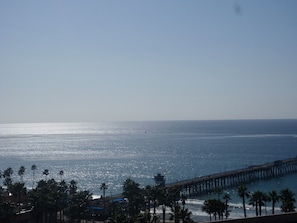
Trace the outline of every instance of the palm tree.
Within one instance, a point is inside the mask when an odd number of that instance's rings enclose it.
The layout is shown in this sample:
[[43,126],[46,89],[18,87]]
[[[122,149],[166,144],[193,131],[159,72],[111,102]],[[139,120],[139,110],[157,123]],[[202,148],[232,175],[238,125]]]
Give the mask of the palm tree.
[[76,219],[78,221],[76,222],[81,222],[81,219],[85,219],[90,215],[89,211],[90,201],[92,198],[92,194],[88,191],[82,191],[75,193],[70,202],[69,206],[68,215],[71,221],[71,222],[75,222]]
[[59,174],[61,178],[61,182],[62,182],[63,174],[64,176],[64,172],[65,171],[61,170],[60,169]]
[[201,208],[202,211],[207,213],[208,214],[209,214],[210,221],[212,221],[211,214],[212,216],[213,211],[213,207],[211,201],[212,200],[205,200]]
[[264,201],[266,197],[266,194],[261,191],[257,190],[259,191],[255,191],[250,197],[250,204],[256,207],[255,209],[256,213],[256,216],[260,215],[261,217],[262,213],[262,207],[264,204],[263,200]]
[[153,191],[152,193],[153,188],[152,190],[153,187],[149,185],[147,185],[144,190],[144,196],[146,204],[145,203],[146,209],[147,214],[148,213],[149,219],[150,221],[150,210],[152,195]]
[[215,192],[218,196],[218,200],[220,200],[220,196],[222,193],[222,189],[220,188],[216,188]]
[[216,221],[217,216],[218,216],[220,220],[223,216],[224,212],[226,209],[225,204],[221,201],[217,199],[208,199],[210,200],[205,200],[201,210],[208,213],[210,217],[210,222],[211,220],[211,214],[213,214]]
[[73,195],[77,192],[77,182],[75,180],[71,180],[70,183],[69,187],[69,191],[70,195],[74,196]]
[[191,212],[186,208],[185,207],[186,202],[187,198],[188,197],[184,194],[181,194],[181,198],[180,196],[182,203],[182,210],[180,210],[180,215],[183,223],[188,222],[193,222],[191,218],[190,217],[192,213],[193,212]]
[[18,174],[20,177],[20,181],[23,182],[23,176],[25,172],[26,168],[23,166],[21,166],[18,172]]
[[158,199],[159,199],[159,204],[162,205],[162,213],[163,223],[165,223],[166,209],[166,207],[170,206],[171,201],[169,193],[168,188],[162,187],[160,187],[160,195]]
[[258,199],[256,198],[256,194],[254,193],[252,193],[249,200],[249,204],[253,206],[254,208],[255,206],[256,216],[260,215],[259,214],[258,211]]
[[107,183],[102,183],[100,187],[100,190],[104,191],[103,192],[103,197],[105,200],[105,192],[108,188],[109,187],[105,184]]
[[287,188],[288,189],[285,189],[281,190],[280,195],[280,199],[282,203],[281,206],[281,211],[284,212],[290,212],[294,211],[295,205],[294,207],[295,200],[294,195],[295,195],[292,191]]
[[168,193],[170,204],[171,211],[173,212],[172,217],[173,217],[175,222],[179,222],[180,218],[180,213],[181,207],[179,205],[178,201],[179,201],[181,196],[180,193],[182,189],[181,186],[176,186],[172,188],[169,188]]
[[17,183],[12,184],[12,191],[11,191],[14,196],[17,197],[18,197],[18,201],[17,205],[19,206],[19,212],[20,210],[21,204],[20,206],[21,197],[22,195],[26,195],[27,191],[27,190],[24,183],[19,182],[15,182]]
[[5,187],[6,186],[8,191],[11,190],[12,182],[11,176],[13,173],[13,169],[11,167],[7,168],[3,173],[4,181],[3,183]]
[[264,193],[261,191],[257,191],[255,192],[257,195],[259,207],[259,213],[260,217],[262,214],[262,207],[264,204],[263,200],[264,201],[266,196],[265,193]]
[[228,218],[230,214],[230,210],[228,210],[229,205],[228,204],[228,203],[231,199],[229,194],[227,193],[225,193],[223,197],[223,198],[225,201],[225,218],[227,219]]
[[37,167],[34,163],[31,167],[31,169],[33,173],[33,177],[32,190],[34,188],[35,180],[35,172],[37,168]]
[[53,219],[56,212],[57,214],[57,208],[58,206],[56,202],[60,200],[58,199],[57,194],[57,184],[53,179],[48,181],[42,180],[40,180],[37,184],[36,188],[30,191],[29,196],[30,202],[32,203],[33,207],[33,213],[36,222],[43,222],[47,223],[52,217]]
[[279,202],[280,197],[275,190],[273,190],[269,192],[269,196],[272,203],[272,214],[274,214],[275,210],[275,206],[276,202]]
[[103,198],[104,212],[104,216],[105,218],[106,211],[106,207],[105,200],[106,202],[105,197],[105,192],[108,188],[108,186],[104,183],[102,183],[100,187],[100,190],[103,190]]
[[60,212],[60,222],[62,222],[62,218],[64,222],[64,210],[67,206],[67,195],[68,187],[66,182],[64,181],[66,180],[62,180],[58,185],[58,193],[59,199],[58,199],[59,201],[58,208]]
[[183,223],[190,223],[195,222],[191,219],[192,211],[191,213],[187,207],[186,209],[182,209],[180,212],[180,215]]
[[12,177],[11,176],[13,173],[13,169],[10,167],[8,168],[3,172],[3,176],[4,178],[8,177]]
[[170,220],[174,220],[175,223],[179,223],[181,218],[181,210],[182,210],[179,204],[177,203],[179,202],[173,202],[175,203],[171,204],[170,209],[171,207],[171,212],[173,213],[170,213]]
[[129,202],[128,206],[128,210],[130,218],[132,218],[132,222],[134,220],[136,220],[137,216],[140,212],[142,200],[142,195],[140,187],[139,189],[139,184],[132,180],[132,179],[129,178],[124,182],[123,187],[123,191],[122,195],[128,198],[128,202]]
[[218,215],[220,221],[222,218],[223,220],[224,212],[226,210],[225,203],[219,200],[216,200],[216,211]]
[[249,196],[249,192],[247,190],[246,186],[242,185],[240,186],[239,187],[237,192],[239,197],[242,198],[243,207],[244,213],[244,217],[246,217],[246,209],[245,202],[245,198],[248,198]]
[[49,175],[49,171],[50,170],[46,169],[43,171],[43,175],[45,175],[45,179],[47,180],[47,176]]
[[264,193],[263,202],[264,200],[265,210],[265,215],[267,215],[267,202],[270,202],[271,200],[270,196],[269,195],[269,194]]
[[155,217],[156,212],[156,209],[159,203],[157,202],[160,201],[162,197],[163,187],[159,185],[153,186],[148,185],[144,188],[143,193],[145,201],[145,205],[147,212],[147,220],[150,221],[151,217],[150,209],[151,205],[151,202],[153,202],[153,212],[154,218],[153,216],[153,221],[156,220],[156,215]]
[[151,198],[153,202],[153,212],[154,216],[156,214],[157,202],[160,200],[162,191],[162,186],[158,185],[155,185],[157,186],[153,186],[151,189],[151,193],[150,191]]
[[185,203],[186,205],[187,196],[184,194],[182,194],[181,197],[182,202],[183,210],[185,210]]

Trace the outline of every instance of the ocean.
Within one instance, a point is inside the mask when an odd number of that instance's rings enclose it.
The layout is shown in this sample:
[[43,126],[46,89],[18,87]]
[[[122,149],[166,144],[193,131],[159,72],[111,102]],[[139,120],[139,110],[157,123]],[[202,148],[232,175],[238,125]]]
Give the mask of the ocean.
[[[80,190],[88,190],[96,196],[101,196],[100,184],[105,183],[109,186],[105,195],[121,194],[123,183],[128,177],[139,183],[142,188],[148,185],[154,185],[153,177],[158,173],[164,174],[168,183],[187,179],[246,167],[294,157],[297,155],[297,120],[228,120],[224,121],[163,121],[129,122],[70,123],[42,123],[20,124],[0,124],[0,168],[2,172],[9,167],[14,169],[13,180],[19,180],[18,171],[21,165],[26,167],[24,178],[27,188],[33,187],[33,174],[31,168],[33,164],[37,166],[35,175],[36,181],[46,178],[42,173],[45,168],[49,170],[49,178],[61,179],[60,170],[64,171],[63,179],[67,181],[76,180]],[[249,191],[261,190],[266,191],[288,188],[297,193],[297,174],[292,174],[268,180],[259,181],[246,185]],[[196,220],[208,219],[207,214],[200,211],[203,200],[215,195],[208,195],[187,200],[187,204]],[[242,217],[241,202],[236,193],[236,188],[231,188],[226,192],[230,193],[232,206],[231,218]],[[249,207],[249,216],[254,216],[253,207]]]

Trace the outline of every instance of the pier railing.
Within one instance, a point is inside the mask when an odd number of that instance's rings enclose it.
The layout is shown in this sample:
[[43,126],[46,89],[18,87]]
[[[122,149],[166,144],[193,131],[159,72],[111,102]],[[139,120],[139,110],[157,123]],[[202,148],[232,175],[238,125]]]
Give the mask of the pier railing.
[[271,163],[267,163],[262,165],[256,165],[250,166],[246,168],[218,173],[200,177],[190,179],[167,184],[166,183],[166,187],[170,187],[181,186],[184,192],[188,194],[189,196],[203,194],[220,189],[237,186],[243,184],[258,180],[276,177],[278,177],[288,173],[297,172],[297,157],[283,160],[278,160]]

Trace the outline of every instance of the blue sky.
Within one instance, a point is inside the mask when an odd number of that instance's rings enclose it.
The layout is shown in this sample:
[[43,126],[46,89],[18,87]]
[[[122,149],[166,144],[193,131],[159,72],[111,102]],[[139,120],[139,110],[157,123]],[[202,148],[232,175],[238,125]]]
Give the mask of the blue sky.
[[85,1],[0,1],[0,123],[31,122],[107,121],[152,120],[246,119],[297,118],[297,1],[264,1],[253,0],[245,1],[177,1],[173,0],[155,1],[99,1],[95,0]]

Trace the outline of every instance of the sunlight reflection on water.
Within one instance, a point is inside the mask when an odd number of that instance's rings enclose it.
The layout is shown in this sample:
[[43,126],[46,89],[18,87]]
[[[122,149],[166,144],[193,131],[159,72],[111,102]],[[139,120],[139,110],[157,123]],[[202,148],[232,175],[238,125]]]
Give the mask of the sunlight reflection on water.
[[[31,165],[35,163],[38,167],[38,179],[43,179],[42,170],[46,168],[50,170],[50,177],[60,179],[58,173],[61,169],[65,172],[64,179],[69,180],[74,179],[78,181],[81,188],[88,189],[92,192],[98,194],[102,193],[98,186],[103,182],[109,183],[109,193],[119,193],[125,179],[131,177],[142,185],[153,184],[153,177],[157,172],[166,173],[167,182],[172,182],[248,166],[296,156],[297,148],[296,134],[297,124],[293,124],[288,132],[285,127],[292,122],[278,122],[271,127],[270,122],[235,122],[206,122],[157,122],[113,123],[71,123],[25,124],[0,125],[0,169],[3,170],[11,165],[16,173],[21,164],[27,168],[25,180],[31,183],[32,179]],[[255,128],[243,128],[247,123]]]

